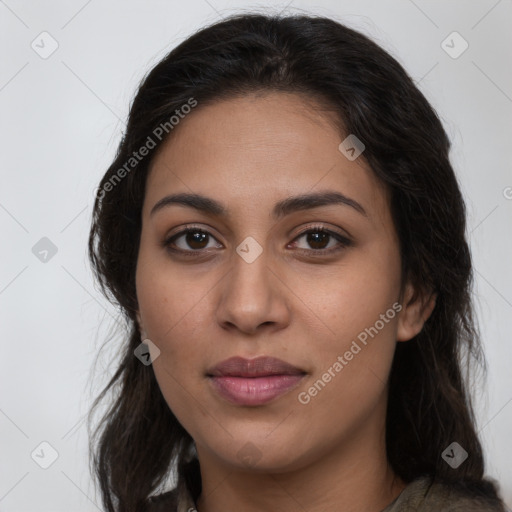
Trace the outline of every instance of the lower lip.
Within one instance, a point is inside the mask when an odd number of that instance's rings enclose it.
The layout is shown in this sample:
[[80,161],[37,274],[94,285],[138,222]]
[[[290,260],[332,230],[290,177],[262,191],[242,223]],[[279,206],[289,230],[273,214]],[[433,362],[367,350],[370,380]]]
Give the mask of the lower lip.
[[305,375],[275,375],[251,378],[243,377],[224,376],[210,377],[210,381],[217,392],[228,401],[237,405],[255,406],[267,403],[279,396],[283,395],[293,388],[296,387]]

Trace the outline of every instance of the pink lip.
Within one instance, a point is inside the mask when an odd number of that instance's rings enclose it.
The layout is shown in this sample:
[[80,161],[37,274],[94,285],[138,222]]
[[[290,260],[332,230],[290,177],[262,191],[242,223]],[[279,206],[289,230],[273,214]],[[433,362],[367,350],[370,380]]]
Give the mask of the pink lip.
[[207,373],[212,386],[217,393],[230,402],[239,405],[255,406],[264,404],[287,392],[298,385],[305,375],[304,371],[276,358],[266,357],[261,357],[249,360],[239,357],[233,357],[217,365]]

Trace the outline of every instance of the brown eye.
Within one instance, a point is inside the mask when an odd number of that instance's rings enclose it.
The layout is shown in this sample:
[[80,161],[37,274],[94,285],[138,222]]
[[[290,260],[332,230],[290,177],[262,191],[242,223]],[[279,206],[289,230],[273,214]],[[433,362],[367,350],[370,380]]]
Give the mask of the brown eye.
[[321,226],[313,227],[302,233],[294,240],[293,245],[298,246],[296,241],[305,238],[305,244],[309,247],[297,247],[298,249],[307,253],[320,253],[319,255],[331,254],[331,253],[339,251],[351,245],[353,243],[347,238],[338,233],[328,230]]
[[307,243],[314,249],[325,249],[329,242],[332,237],[331,235],[323,231],[319,231],[315,232],[309,232],[305,235]]
[[[326,229],[322,226],[312,227],[299,235],[295,239],[289,246],[309,255],[319,256],[323,256],[340,251],[353,244],[350,240],[338,233]],[[189,227],[169,237],[163,242],[163,246],[173,253],[177,253],[186,256],[198,256],[209,249],[218,248],[222,248],[221,244],[217,242],[218,245],[209,245],[217,240],[209,232],[199,228]],[[307,247],[297,247],[297,240],[304,239]]]
[[207,246],[211,239],[215,240],[211,234],[201,229],[195,228],[188,228],[172,236],[165,240],[164,245],[172,251],[187,253],[185,252],[199,252],[202,250],[212,248]]

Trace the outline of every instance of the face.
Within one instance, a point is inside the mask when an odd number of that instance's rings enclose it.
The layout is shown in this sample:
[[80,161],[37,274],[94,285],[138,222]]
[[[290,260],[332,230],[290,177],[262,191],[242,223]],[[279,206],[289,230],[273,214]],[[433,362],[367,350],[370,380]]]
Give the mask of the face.
[[[410,339],[421,327],[421,322],[410,320],[411,309],[400,302],[400,251],[385,189],[360,157],[350,161],[338,148],[343,138],[329,114],[296,94],[269,93],[236,98],[197,108],[181,122],[153,160],[147,182],[136,282],[141,330],[161,350],[152,367],[169,408],[195,441],[199,454],[230,467],[282,471],[298,468],[383,431],[385,416],[387,381],[397,340]],[[194,205],[162,199],[175,194],[195,194],[208,199]],[[234,362],[218,365],[235,356],[250,361]]]

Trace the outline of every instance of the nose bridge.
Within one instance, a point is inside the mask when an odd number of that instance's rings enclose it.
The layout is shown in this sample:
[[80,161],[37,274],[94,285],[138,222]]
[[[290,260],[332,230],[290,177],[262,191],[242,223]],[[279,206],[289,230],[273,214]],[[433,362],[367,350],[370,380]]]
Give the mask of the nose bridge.
[[287,309],[281,288],[278,284],[278,280],[270,269],[270,263],[269,259],[270,251],[266,250],[253,237],[247,237],[236,248],[232,255],[231,268],[224,285],[217,313],[219,323],[226,325],[226,323],[235,325],[241,330],[252,332],[261,324],[271,322],[275,323],[284,321]]

